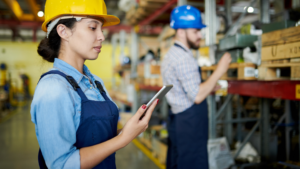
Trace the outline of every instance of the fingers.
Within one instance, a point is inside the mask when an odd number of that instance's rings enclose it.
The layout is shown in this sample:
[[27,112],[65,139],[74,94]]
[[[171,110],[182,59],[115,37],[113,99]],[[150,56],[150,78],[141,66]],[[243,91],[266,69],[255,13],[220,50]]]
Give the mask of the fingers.
[[223,56],[223,57],[227,58],[231,56],[230,53],[226,52]]
[[135,115],[136,118],[140,118],[143,114],[145,111],[147,107],[146,105],[142,105],[138,110]]
[[230,64],[232,60],[231,55],[230,53],[226,52],[224,55],[223,60],[224,60],[224,64],[227,63],[225,64]]
[[148,122],[150,119],[152,115],[152,113],[157,104],[158,104],[159,100],[160,99],[156,99],[151,105],[148,109],[145,115],[145,118],[144,116],[142,120],[146,120]]
[[227,52],[223,55],[224,57],[224,58],[228,60],[229,59],[231,59],[231,54]]

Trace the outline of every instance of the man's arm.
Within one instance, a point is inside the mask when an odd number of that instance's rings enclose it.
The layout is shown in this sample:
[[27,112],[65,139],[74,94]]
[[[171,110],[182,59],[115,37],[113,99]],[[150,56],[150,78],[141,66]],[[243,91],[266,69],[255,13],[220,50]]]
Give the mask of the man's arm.
[[217,68],[211,76],[204,82],[199,85],[199,90],[195,99],[195,103],[198,104],[200,104],[213,90],[216,85],[218,80],[220,79],[223,74],[227,72],[229,65],[231,61],[231,56],[229,53],[225,53],[218,64],[218,66]]

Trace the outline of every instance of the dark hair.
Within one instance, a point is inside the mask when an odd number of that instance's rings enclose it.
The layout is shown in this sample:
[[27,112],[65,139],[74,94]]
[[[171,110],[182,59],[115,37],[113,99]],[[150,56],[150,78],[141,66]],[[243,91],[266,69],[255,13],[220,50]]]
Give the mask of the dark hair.
[[73,28],[76,21],[76,19],[72,18],[70,19],[61,19],[55,26],[51,31],[47,39],[47,37],[46,37],[41,41],[38,47],[38,49],[37,51],[40,56],[44,58],[43,59],[49,62],[54,62],[54,59],[58,57],[59,52],[61,43],[61,39],[56,30],[57,26],[57,25],[62,24],[71,29]]

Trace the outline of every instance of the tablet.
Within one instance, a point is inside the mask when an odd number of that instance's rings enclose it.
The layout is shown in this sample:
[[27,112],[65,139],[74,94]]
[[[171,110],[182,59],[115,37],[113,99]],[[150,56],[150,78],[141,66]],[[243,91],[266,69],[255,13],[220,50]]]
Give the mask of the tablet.
[[162,100],[167,93],[173,88],[173,85],[166,85],[162,87],[155,95],[147,104],[146,107],[147,105],[147,107],[144,114],[139,118],[142,119],[147,111],[148,109],[155,100],[158,99],[161,101],[162,101]]

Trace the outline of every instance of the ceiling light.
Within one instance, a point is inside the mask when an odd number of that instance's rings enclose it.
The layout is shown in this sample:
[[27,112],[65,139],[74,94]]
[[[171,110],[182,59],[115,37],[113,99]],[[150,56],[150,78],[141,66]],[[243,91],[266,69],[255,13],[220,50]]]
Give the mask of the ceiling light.
[[253,13],[254,12],[254,8],[252,7],[248,7],[247,13],[248,12],[249,13]]
[[36,14],[40,17],[43,17],[44,16],[44,12],[42,11],[40,11]]

